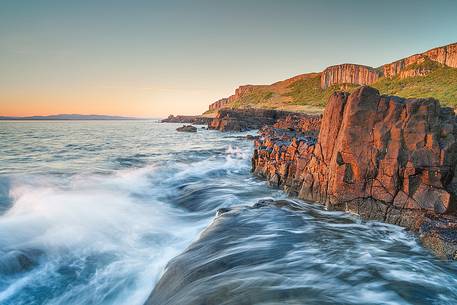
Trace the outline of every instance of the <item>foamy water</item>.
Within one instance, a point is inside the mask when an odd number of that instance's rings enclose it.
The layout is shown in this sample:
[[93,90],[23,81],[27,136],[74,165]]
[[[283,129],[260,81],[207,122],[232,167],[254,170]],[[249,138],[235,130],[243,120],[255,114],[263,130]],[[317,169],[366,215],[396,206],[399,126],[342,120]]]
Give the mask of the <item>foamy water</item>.
[[[250,174],[251,143],[240,138],[241,134],[226,134],[201,129],[195,134],[175,132],[176,124],[159,124],[151,121],[89,122],[0,122],[0,236],[0,304],[143,304],[162,274],[167,263],[186,249],[213,220],[218,208],[253,204],[262,198],[284,198],[283,192],[269,188]],[[261,231],[252,230],[233,247],[226,250],[232,253],[273,253],[278,246],[293,248],[285,260],[273,256],[262,265],[247,266],[230,279],[253,284],[275,265],[275,274],[288,273],[290,280],[274,285],[266,280],[260,292],[273,289],[287,290],[288,283],[293,287],[323,285],[340,293],[348,304],[364,298],[377,298],[380,304],[413,303],[414,298],[409,298],[407,290],[393,291],[391,287],[400,279],[408,285],[419,285],[426,296],[437,296],[434,304],[455,304],[457,279],[454,263],[440,262],[419,245],[414,237],[398,227],[345,221],[348,216],[342,213],[330,213],[310,206],[308,213],[289,212],[291,217],[258,217],[250,213],[243,224],[254,222],[261,225]],[[352,272],[349,253],[357,253],[356,270],[390,270],[382,273],[373,272],[373,278],[386,285],[363,285],[363,290],[351,291],[351,284],[330,280],[332,273]],[[330,237],[324,244],[310,238],[297,240],[280,238],[284,229],[299,234],[312,234],[313,230],[340,237],[333,242]],[[312,268],[298,268],[294,266],[312,264]],[[290,274],[291,267],[301,271]],[[325,253],[325,246],[335,250]],[[375,226],[375,230],[366,230],[367,226]],[[302,222],[289,222],[292,217]],[[345,272],[341,260],[348,266]],[[222,283],[229,279],[220,277]]]

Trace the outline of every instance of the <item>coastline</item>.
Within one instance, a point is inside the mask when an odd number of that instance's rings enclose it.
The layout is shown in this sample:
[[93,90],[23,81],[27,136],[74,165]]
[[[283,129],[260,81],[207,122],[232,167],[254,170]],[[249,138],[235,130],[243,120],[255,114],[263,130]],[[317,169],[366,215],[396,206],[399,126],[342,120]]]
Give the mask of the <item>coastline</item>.
[[457,120],[451,108],[440,107],[438,101],[431,99],[416,99],[406,100],[398,97],[380,96],[378,91],[369,87],[361,87],[351,94],[339,92],[331,96],[323,116],[272,110],[248,109],[219,109],[207,128],[222,131],[242,131],[260,129],[259,136],[249,138],[255,141],[252,162],[252,174],[267,181],[270,186],[282,189],[288,196],[323,205],[330,210],[338,210],[354,213],[366,220],[374,220],[401,226],[417,234],[424,246],[430,249],[439,257],[453,260],[457,259],[457,201],[457,188],[455,182],[457,151]]

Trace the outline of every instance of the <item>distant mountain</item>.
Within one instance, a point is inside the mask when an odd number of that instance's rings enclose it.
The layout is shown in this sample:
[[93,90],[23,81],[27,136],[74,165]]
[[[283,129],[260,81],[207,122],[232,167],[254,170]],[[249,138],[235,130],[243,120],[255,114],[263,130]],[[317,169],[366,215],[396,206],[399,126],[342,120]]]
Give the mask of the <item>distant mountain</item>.
[[313,112],[324,107],[329,97],[333,92],[342,90],[351,92],[361,85],[369,85],[378,89],[382,94],[395,95],[407,98],[425,98],[430,97],[440,100],[441,104],[457,108],[457,43],[432,49],[423,53],[413,55],[391,63],[386,64],[376,68],[357,64],[342,64],[328,67],[323,72],[315,73],[301,74],[286,80],[267,85],[242,85],[229,97],[221,99],[211,104],[207,113],[214,112],[221,108],[252,108],[277,109],[294,111]]
[[44,120],[138,120],[141,118],[129,117],[120,116],[98,115],[92,115],[70,114],[56,114],[58,115],[38,116],[17,117],[11,116],[0,116],[0,120],[37,120],[35,121]]

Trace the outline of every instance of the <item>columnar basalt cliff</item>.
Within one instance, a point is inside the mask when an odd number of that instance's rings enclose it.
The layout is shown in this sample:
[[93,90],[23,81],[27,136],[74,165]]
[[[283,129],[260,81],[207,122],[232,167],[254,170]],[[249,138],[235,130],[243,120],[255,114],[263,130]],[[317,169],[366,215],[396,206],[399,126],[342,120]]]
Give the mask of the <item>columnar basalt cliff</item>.
[[[457,43],[432,49],[428,51],[410,56],[388,64],[383,65],[377,68],[356,64],[343,64],[331,66],[320,73],[303,74],[269,85],[248,85],[239,87],[232,96],[215,102],[208,107],[212,111],[224,108],[241,108],[246,107],[285,109],[292,105],[298,106],[309,105],[320,106],[324,104],[329,94],[335,90],[346,90],[353,85],[370,85],[377,86],[381,80],[391,80],[397,78],[401,80],[418,76],[425,77],[440,68],[457,68]],[[433,97],[439,96],[443,98],[439,92],[443,89],[429,88],[421,88],[415,89],[414,85],[408,89],[408,96],[414,96],[414,92],[419,89]],[[449,96],[453,96],[452,82],[447,86]],[[449,82],[449,75],[443,75],[439,81]],[[453,101],[446,100],[447,103],[453,103]],[[404,84],[399,86],[403,88]]]
[[321,88],[325,89],[335,84],[347,84],[368,85],[373,83],[377,81],[382,75],[380,71],[371,67],[361,65],[353,64],[340,64],[342,65],[337,65],[326,68],[322,73],[321,78]]
[[264,138],[257,141],[253,159],[253,173],[265,178],[272,184],[280,187],[289,193],[303,199],[326,204],[329,208],[354,212],[365,218],[378,220],[400,225],[421,233],[424,243],[443,256],[455,258],[457,253],[456,223],[455,219],[457,187],[456,165],[457,157],[457,121],[452,109],[441,107],[435,99],[405,99],[389,96],[381,96],[377,90],[369,87],[362,87],[352,93],[335,93],[330,99],[323,116],[318,137],[303,136],[301,132],[291,135],[289,131],[264,133]]

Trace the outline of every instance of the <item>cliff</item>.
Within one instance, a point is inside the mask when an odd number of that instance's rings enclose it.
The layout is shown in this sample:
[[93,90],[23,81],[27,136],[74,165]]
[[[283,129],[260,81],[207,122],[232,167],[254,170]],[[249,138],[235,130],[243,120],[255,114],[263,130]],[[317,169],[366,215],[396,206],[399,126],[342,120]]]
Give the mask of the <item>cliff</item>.
[[394,94],[412,98],[426,96],[438,98],[447,105],[457,106],[457,87],[455,83],[457,79],[457,42],[404,58],[377,68],[355,64],[342,64],[329,67],[320,73],[303,74],[269,85],[248,85],[239,87],[231,97],[222,99],[210,105],[209,110],[213,111],[223,108],[252,108],[275,109],[306,112],[310,111],[309,107],[324,107],[329,96],[334,92],[340,90],[352,90],[361,85],[370,85],[376,87],[384,94]]
[[223,108],[229,103],[229,99],[227,98],[223,98],[209,105],[209,110],[212,111],[217,110]]
[[322,73],[321,78],[321,88],[325,89],[335,84],[349,84],[366,85],[371,84],[375,82],[382,76],[381,72],[371,67],[361,65],[351,64],[343,64],[326,68]]
[[[312,91],[319,83],[321,73],[308,73],[295,76],[291,78],[268,85],[244,85],[237,88],[234,94],[226,98],[223,98],[209,105],[209,111],[216,111],[225,108],[249,108],[272,109],[295,111],[293,106],[297,105],[294,95],[294,90],[297,86],[301,87],[310,88]],[[319,96],[315,97],[310,94],[307,102],[311,105],[313,100],[317,101],[321,101],[321,92],[317,92]],[[289,110],[287,106],[291,106]]]
[[305,136],[301,133],[270,131],[264,132],[264,138],[256,142],[253,160],[253,173],[266,178],[271,184],[282,188],[290,194],[306,200],[323,203],[331,209],[351,211],[367,219],[373,219],[400,225],[421,233],[422,241],[440,255],[452,258],[457,258],[457,239],[455,232],[456,223],[457,193],[457,121],[451,108],[442,108],[435,99],[405,99],[389,96],[381,96],[377,90],[369,87],[362,87],[351,93],[336,93],[330,98],[323,116],[318,137]]
[[409,76],[407,75],[401,75],[401,72],[409,66],[422,63],[427,60],[429,60],[448,67],[457,68],[457,42],[446,46],[435,48],[420,54],[416,54],[394,62],[382,66],[383,74],[386,77],[393,77],[399,75],[404,78]]

